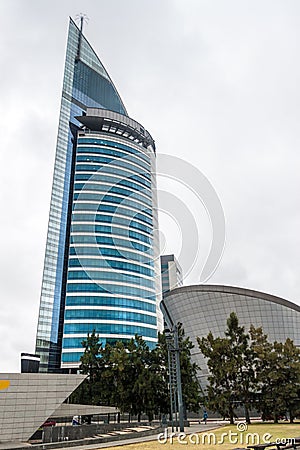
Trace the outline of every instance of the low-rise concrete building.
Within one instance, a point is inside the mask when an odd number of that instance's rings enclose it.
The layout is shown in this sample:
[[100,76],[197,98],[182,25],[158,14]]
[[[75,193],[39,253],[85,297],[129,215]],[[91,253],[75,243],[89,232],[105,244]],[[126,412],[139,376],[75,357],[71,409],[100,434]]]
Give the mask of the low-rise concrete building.
[[26,442],[33,434],[59,407],[63,402],[81,383],[86,377],[85,375],[22,373],[0,373],[0,442],[19,441]]

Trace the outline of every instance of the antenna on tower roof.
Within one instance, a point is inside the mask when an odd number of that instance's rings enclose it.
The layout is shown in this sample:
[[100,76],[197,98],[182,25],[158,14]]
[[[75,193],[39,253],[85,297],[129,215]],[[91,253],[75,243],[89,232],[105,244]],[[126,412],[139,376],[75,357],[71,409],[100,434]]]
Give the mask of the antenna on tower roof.
[[83,30],[83,23],[85,22],[87,24],[89,20],[89,17],[84,13],[80,13],[76,15],[75,18],[76,23],[80,24],[80,31],[82,34]]
[[83,32],[83,22],[88,23],[89,19],[87,15],[82,13],[75,15],[75,21],[78,23],[80,23],[80,31],[78,41],[78,46],[76,58],[76,60],[77,62],[80,58],[81,43]]

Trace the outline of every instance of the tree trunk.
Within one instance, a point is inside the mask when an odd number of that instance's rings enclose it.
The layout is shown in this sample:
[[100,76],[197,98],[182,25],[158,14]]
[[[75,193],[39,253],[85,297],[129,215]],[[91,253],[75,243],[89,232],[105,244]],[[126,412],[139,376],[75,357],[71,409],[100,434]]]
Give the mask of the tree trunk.
[[229,412],[230,424],[234,424],[234,412],[231,404],[229,407]]
[[245,412],[245,420],[247,424],[251,424],[249,409],[248,404],[246,403],[244,404]]
[[141,420],[141,414],[139,413],[137,417],[137,420],[140,424]]
[[184,420],[187,420],[187,410],[184,402],[183,407],[183,412]]

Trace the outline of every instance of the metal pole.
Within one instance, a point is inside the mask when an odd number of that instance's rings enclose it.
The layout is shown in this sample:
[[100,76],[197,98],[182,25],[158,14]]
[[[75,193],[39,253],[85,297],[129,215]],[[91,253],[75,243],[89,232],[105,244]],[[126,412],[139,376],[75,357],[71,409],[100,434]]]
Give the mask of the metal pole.
[[173,409],[173,400],[172,385],[171,366],[171,355],[169,347],[168,348],[168,360],[169,378],[169,386],[170,402],[171,420],[172,433],[173,431],[174,433],[174,428]]
[[175,414],[175,428],[177,432],[178,430],[178,399],[176,398],[177,396],[176,394],[178,393],[177,388],[177,381],[176,383],[176,389],[174,385],[173,393],[173,397]]
[[183,406],[182,391],[181,380],[180,359],[180,353],[178,341],[178,327],[179,326],[175,325],[174,330],[174,343],[175,347],[176,367],[177,386],[178,398],[179,422],[180,432],[184,432],[184,427]]

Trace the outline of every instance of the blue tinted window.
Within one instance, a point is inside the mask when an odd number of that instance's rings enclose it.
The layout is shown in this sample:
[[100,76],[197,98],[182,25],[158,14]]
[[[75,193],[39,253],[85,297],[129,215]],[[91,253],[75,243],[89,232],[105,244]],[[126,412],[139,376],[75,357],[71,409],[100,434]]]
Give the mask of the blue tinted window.
[[86,164],[80,162],[76,163],[75,172],[84,171],[101,171],[103,165],[109,164],[110,168],[115,172],[117,172],[120,176],[119,169],[123,168],[133,174],[135,173],[139,175],[144,177],[149,180],[151,179],[151,174],[147,171],[143,169],[133,165],[128,162],[121,159],[116,160],[108,157],[98,157],[102,160],[97,163]]
[[79,362],[81,357],[83,354],[83,349],[82,352],[63,353],[62,354],[62,362],[66,363],[73,362]]
[[121,228],[115,226],[82,224],[73,223],[71,229],[72,233],[73,232],[102,233],[123,236],[139,240],[148,244],[151,245],[153,241],[151,237],[145,235],[129,229]]
[[105,310],[81,309],[76,310],[65,310],[65,320],[82,320],[80,319],[93,320],[93,319],[102,320],[124,321],[133,322],[139,322],[147,324],[156,325],[156,317],[140,313],[131,312],[125,311]]
[[76,271],[69,269],[68,274],[68,280],[90,280],[109,281],[136,284],[144,287],[148,287],[154,289],[154,284],[153,280],[149,280],[139,276],[135,275],[131,275],[127,273],[120,273],[112,271],[111,272],[97,271],[91,269],[81,270],[76,270]]
[[74,184],[74,190],[88,189],[91,190],[102,190],[104,185],[105,189],[107,186],[120,187],[127,187],[132,190],[141,192],[146,196],[152,199],[151,191],[149,188],[133,182],[129,181],[125,179],[120,179],[113,177],[107,177],[102,178],[111,178],[104,180],[104,179],[100,182],[96,183],[97,180],[88,180],[84,183],[78,183],[78,182]]
[[[139,181],[144,178],[149,184],[144,183],[146,187],[150,184],[151,176],[144,173],[137,172],[138,168],[136,167],[134,172],[130,169],[124,170],[119,167],[111,167],[110,165],[106,166],[101,166],[93,164],[77,164],[76,169],[77,175],[79,171],[80,172],[97,172],[94,174],[90,174],[88,180],[92,177],[94,181],[102,181],[103,174],[107,174],[117,175],[119,179],[122,177],[126,178],[130,178],[135,181]],[[78,180],[83,178],[74,178]]]
[[[76,189],[76,185],[74,190],[77,191],[74,197],[76,200],[79,196],[81,200],[86,200],[86,199],[90,200],[97,199],[95,200],[101,199],[103,195],[108,194],[119,194],[125,197],[130,197],[131,199],[135,199],[151,207],[152,205],[152,198],[148,191],[147,191],[146,195],[142,195],[132,190],[125,189],[118,186],[113,186],[106,184],[99,184],[85,183],[83,190],[81,189]],[[89,190],[96,191],[91,193],[86,191],[91,191]],[[83,196],[91,196],[90,198]],[[77,192],[79,190],[82,192]]]
[[[152,225],[152,218],[145,215],[146,214],[151,214],[151,210],[145,209],[142,208],[143,213],[132,211],[132,209],[127,209],[120,206],[107,205],[100,203],[82,203],[76,202],[78,203],[73,204],[73,210],[80,211],[111,212],[109,213],[128,216],[133,219],[138,219],[151,225]],[[112,216],[111,221],[115,220],[114,216]],[[139,210],[141,210],[141,206],[139,204]],[[123,204],[126,202],[124,200]]]
[[114,87],[110,81],[102,76],[79,59],[75,64],[74,70],[73,89],[73,95],[76,95],[76,98],[84,104],[90,104],[89,99],[92,99],[98,103],[100,98],[103,106],[108,109],[126,115],[126,112]]
[[[64,338],[63,341],[63,348],[69,349],[70,348],[82,348],[82,342],[85,338]],[[120,341],[124,343],[124,344],[128,343],[130,339],[128,338],[118,338],[120,339],[112,338],[101,338],[103,337],[99,338],[99,343],[101,343],[103,347],[107,344],[114,345],[115,345],[117,341]]]
[[114,294],[129,295],[131,296],[145,298],[155,300],[155,295],[151,291],[143,289],[136,287],[132,287],[119,285],[109,284],[102,285],[94,283],[67,283],[67,292],[86,292],[88,293],[93,292]]
[[152,312],[156,312],[156,303],[151,303],[145,302],[141,300],[137,300],[119,297],[90,296],[83,295],[85,296],[67,296],[66,301],[66,306],[80,306],[84,305],[89,306],[115,306],[124,308],[128,308],[147,311]]
[[[122,225],[140,230],[150,234],[152,233],[152,229],[149,227],[133,220],[131,218],[124,218],[116,216],[105,215],[97,214],[80,214],[74,213],[72,217],[72,222],[76,222],[76,221],[80,222],[85,221],[98,222],[109,223],[113,223],[113,225]],[[135,218],[136,220],[136,215]]]
[[143,252],[147,252],[152,255],[152,248],[150,247],[136,242],[118,238],[113,238],[105,236],[97,235],[73,235],[70,239],[71,244],[85,244],[89,243],[92,244],[107,245],[119,248],[122,247],[137,250]]
[[73,259],[69,259],[69,267],[91,267],[104,268],[111,267],[109,268],[125,271],[136,272],[145,275],[150,276],[154,276],[154,272],[152,269],[128,262],[110,260],[108,261],[97,258],[92,259],[84,258],[79,259],[75,258]]
[[135,182],[140,184],[144,187],[151,189],[151,183],[141,175],[141,176],[137,175],[133,175],[129,172],[118,169],[118,173],[110,167],[103,167],[99,173],[91,174],[87,174],[79,173],[75,174],[75,181],[88,181],[94,182],[98,181],[102,182],[121,183],[129,180],[133,180]]
[[128,334],[132,335],[139,334],[139,335],[153,338],[158,337],[155,329],[139,326],[134,325],[118,324],[87,323],[77,323],[73,324],[65,323],[64,328],[64,334],[91,333],[94,329],[96,333],[103,334]]
[[121,253],[117,249],[111,248],[90,247],[86,246],[82,247],[76,246],[70,248],[70,255],[92,255],[112,257],[116,257],[121,259],[137,261],[141,263],[153,266],[153,257],[148,257],[144,255],[134,253],[123,249]]
[[144,154],[143,152],[136,149],[127,145],[122,144],[117,142],[94,137],[92,138],[83,137],[79,137],[78,142],[78,147],[82,144],[89,144],[102,145],[109,146],[113,148],[118,148],[127,151],[128,153],[137,154],[146,161],[150,160],[149,159],[149,156]]
[[148,172],[151,171],[150,163],[140,159],[139,157],[128,155],[126,153],[112,149],[107,148],[93,147],[77,147],[77,153],[76,162],[98,162],[102,163],[103,161],[100,155],[111,156],[110,161],[115,161],[113,160],[118,159],[118,166],[120,159],[124,159],[124,162],[131,162],[138,165],[144,169]]
[[[66,363],[70,362],[74,362],[75,363],[80,361],[80,357],[83,355],[83,351],[81,352],[76,352],[62,353],[62,362]],[[118,341],[122,341],[124,342],[123,338],[118,339],[114,338],[108,339],[110,338],[101,338],[100,337],[99,342],[103,342],[104,346],[106,342],[113,346]],[[81,342],[84,338],[79,338],[79,340],[74,342],[74,347],[70,344],[63,345],[63,348],[80,348],[81,346]],[[155,342],[145,340],[147,346],[151,349],[155,348],[156,344]],[[69,339],[70,338],[66,338],[65,337],[64,342],[65,344]],[[78,344],[79,341],[79,346]]]

